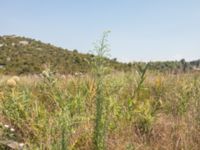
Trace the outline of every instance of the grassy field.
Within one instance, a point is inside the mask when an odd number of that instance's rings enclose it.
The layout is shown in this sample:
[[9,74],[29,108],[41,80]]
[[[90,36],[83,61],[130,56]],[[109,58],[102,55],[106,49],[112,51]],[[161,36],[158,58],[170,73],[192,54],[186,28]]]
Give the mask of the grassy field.
[[[18,77],[4,76],[0,76],[0,148],[4,150],[7,145],[9,147],[8,141],[12,142],[19,147],[24,147],[24,149],[42,150],[49,149],[86,149],[84,150],[95,149],[124,150],[170,150],[172,149],[177,150],[181,149],[186,150],[198,150],[200,146],[200,73],[176,74],[178,75],[171,74],[151,73],[147,71],[144,75],[142,72],[133,71],[128,73],[118,72],[106,74],[103,78],[97,79],[92,75],[68,76],[55,76],[44,72],[42,76],[22,76]],[[98,104],[98,99],[102,102]],[[97,144],[102,143],[102,145]]]

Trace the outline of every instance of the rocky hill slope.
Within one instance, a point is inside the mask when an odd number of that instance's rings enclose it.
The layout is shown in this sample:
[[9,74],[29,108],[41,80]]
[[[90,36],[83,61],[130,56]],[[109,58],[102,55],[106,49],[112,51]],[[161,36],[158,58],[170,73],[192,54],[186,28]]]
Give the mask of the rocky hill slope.
[[[50,67],[53,71],[64,74],[79,72],[87,72],[91,70],[91,62],[95,56],[91,54],[84,54],[80,53],[76,50],[71,51],[69,50],[57,47],[50,44],[42,43],[41,41],[37,41],[33,39],[11,35],[9,36],[0,36],[0,72],[6,74],[28,74],[39,73],[43,71],[46,66]],[[107,59],[109,63],[111,63],[113,68],[117,69],[124,68],[125,64],[120,63],[115,60],[111,60]]]

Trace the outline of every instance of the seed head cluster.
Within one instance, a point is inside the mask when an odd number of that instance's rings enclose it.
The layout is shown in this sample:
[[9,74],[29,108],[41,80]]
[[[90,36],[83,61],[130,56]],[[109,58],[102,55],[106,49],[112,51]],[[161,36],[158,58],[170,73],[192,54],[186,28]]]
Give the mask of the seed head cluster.
[[13,76],[13,77],[7,80],[7,85],[12,88],[16,86],[17,84],[18,81],[19,83],[20,79],[18,76]]

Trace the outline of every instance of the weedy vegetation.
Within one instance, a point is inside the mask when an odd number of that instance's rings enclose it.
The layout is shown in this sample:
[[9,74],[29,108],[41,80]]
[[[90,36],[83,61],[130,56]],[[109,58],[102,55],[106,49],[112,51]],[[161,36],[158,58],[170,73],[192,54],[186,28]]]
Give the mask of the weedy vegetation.
[[200,72],[170,73],[165,73],[148,70],[149,64],[140,66],[136,69],[133,69],[126,72],[120,71],[114,71],[110,69],[105,57],[109,51],[109,47],[107,43],[107,38],[108,32],[105,32],[101,40],[97,42],[95,48],[96,56],[93,60],[91,65],[93,66],[91,73],[74,76],[69,75],[64,76],[56,75],[48,68],[39,76],[34,75],[14,77],[2,75],[0,77],[0,149],[16,149],[51,150],[91,150],[89,149],[102,150],[106,149],[113,150],[168,150],[172,149],[177,150],[198,150],[200,146]]

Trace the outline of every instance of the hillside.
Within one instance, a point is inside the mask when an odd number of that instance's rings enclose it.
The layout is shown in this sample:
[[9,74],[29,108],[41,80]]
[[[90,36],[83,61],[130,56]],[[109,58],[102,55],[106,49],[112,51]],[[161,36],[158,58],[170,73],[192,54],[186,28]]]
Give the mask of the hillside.
[[[70,51],[70,50],[57,47],[50,44],[46,44],[36,40],[28,38],[15,36],[14,34],[9,36],[0,36],[0,72],[6,74],[20,74],[39,73],[44,70],[45,66],[49,66],[53,71],[64,74],[72,73],[77,72],[86,72],[90,71],[91,67],[91,63],[95,55],[89,54],[82,54],[77,52],[77,50]],[[118,62],[114,60],[107,61],[112,64],[111,66],[116,69],[123,68],[124,64]]]
[[[37,74],[42,72],[47,65],[53,71],[62,74],[72,74],[76,72],[80,72],[84,73],[86,72],[90,72],[92,67],[91,66],[93,60],[95,56],[91,54],[84,54],[80,53],[76,50],[71,51],[71,50],[61,48],[48,44],[29,38],[21,37],[13,35],[8,36],[0,36],[0,73],[7,74]],[[192,62],[187,62],[183,59],[179,61],[165,61],[149,62],[149,70],[163,72],[171,72],[175,73],[186,72],[194,70],[199,70],[200,64],[200,60],[190,61]],[[143,62],[123,63],[119,62],[115,59],[111,59],[105,58],[107,60],[108,64],[112,69],[125,71],[130,70],[133,68],[138,68],[138,66],[142,66],[147,64]]]

